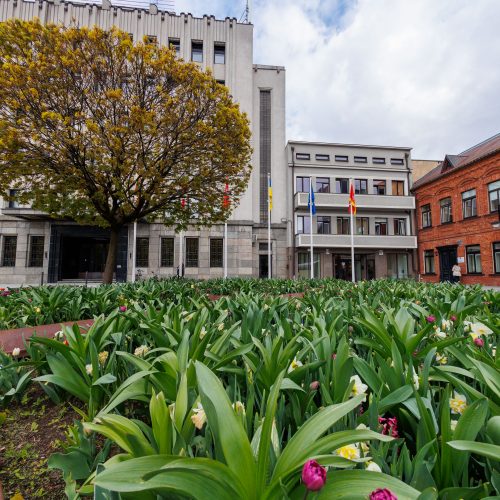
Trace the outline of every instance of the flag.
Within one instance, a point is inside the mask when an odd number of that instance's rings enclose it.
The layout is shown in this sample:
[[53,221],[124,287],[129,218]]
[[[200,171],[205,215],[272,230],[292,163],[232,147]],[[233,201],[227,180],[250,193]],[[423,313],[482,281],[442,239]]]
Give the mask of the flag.
[[356,205],[354,193],[354,187],[352,183],[351,182],[350,191],[349,202],[348,209],[350,214],[352,212],[353,215],[356,215]]
[[224,194],[223,199],[223,208],[229,208],[230,204],[229,187],[228,183],[226,183],[225,186]]
[[272,190],[271,177],[269,176],[268,194],[269,204],[269,210],[271,211],[273,207],[273,194]]
[[[315,199],[314,191],[312,185],[310,187],[310,192],[308,198],[308,209],[311,211],[313,215],[316,214],[316,210]],[[312,203],[312,207],[311,209],[311,205]]]

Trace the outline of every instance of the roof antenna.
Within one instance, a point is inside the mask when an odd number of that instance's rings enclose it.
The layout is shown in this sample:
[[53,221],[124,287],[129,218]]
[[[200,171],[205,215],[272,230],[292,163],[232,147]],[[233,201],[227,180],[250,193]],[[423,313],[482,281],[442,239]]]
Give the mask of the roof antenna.
[[240,21],[242,21],[247,24],[250,24],[251,22],[252,2],[252,0],[247,0],[246,3],[245,9],[240,19]]

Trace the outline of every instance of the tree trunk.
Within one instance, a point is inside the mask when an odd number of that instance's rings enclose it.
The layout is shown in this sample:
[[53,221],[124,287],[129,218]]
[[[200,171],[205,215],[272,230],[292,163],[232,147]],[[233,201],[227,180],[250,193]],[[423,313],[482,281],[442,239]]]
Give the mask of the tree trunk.
[[119,234],[120,228],[111,228],[110,239],[105,267],[103,275],[103,284],[110,284],[112,283],[116,265],[116,259],[118,246]]

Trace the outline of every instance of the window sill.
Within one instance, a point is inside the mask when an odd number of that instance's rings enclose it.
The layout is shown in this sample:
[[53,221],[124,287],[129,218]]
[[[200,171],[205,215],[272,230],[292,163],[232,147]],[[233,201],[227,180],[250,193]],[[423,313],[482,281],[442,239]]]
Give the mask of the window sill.
[[477,219],[478,217],[478,215],[474,215],[469,217],[465,217],[461,220],[463,221],[467,221],[473,219]]
[[465,273],[467,274],[463,274],[462,276],[486,276],[482,273]]
[[436,276],[436,273],[434,272],[430,272],[432,273],[425,273],[422,275],[427,276]]
[[453,224],[453,221],[449,221],[445,222],[441,222],[440,225],[448,225]]
[[432,225],[430,226],[421,227],[420,231],[421,230],[427,230],[432,228],[433,227]]

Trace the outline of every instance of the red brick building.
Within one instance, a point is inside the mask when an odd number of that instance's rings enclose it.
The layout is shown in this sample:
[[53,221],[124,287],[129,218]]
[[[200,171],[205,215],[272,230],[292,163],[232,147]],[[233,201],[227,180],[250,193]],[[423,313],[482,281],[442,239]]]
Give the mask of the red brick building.
[[418,237],[419,272],[424,281],[433,282],[452,280],[451,268],[457,262],[461,266],[462,283],[500,286],[500,133],[457,155],[447,155],[439,165],[414,183],[412,190],[416,198],[416,210]]

